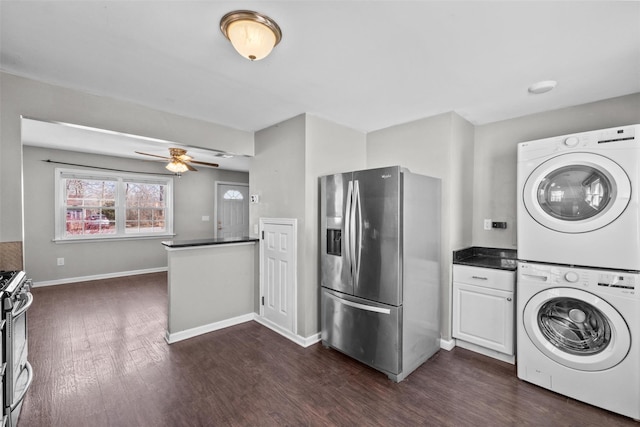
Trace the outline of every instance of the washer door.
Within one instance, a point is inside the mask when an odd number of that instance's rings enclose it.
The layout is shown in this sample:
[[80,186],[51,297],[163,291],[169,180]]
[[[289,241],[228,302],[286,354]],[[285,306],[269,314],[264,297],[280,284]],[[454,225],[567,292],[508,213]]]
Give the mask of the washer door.
[[547,228],[564,233],[584,233],[604,227],[617,219],[629,204],[631,193],[631,182],[624,170],[616,163],[606,157],[591,153],[571,153],[557,156],[544,162],[533,171],[525,183],[522,196],[526,210],[533,219]]
[[590,293],[570,288],[552,288],[534,295],[526,304],[523,315],[524,327],[529,338],[540,351],[554,361],[564,366],[583,371],[600,371],[614,367],[624,359],[630,350],[631,338],[628,326],[617,310],[604,300]]

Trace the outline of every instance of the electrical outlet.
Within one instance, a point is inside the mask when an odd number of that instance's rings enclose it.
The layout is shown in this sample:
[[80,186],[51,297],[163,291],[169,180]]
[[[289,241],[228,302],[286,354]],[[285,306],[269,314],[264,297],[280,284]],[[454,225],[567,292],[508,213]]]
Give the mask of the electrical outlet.
[[63,258],[57,258],[57,266],[64,266],[65,263],[65,259]]
[[254,233],[256,236],[259,232],[259,226],[258,224],[254,224]]
[[259,203],[259,195],[255,194],[251,195],[250,196],[250,202],[253,203]]
[[484,230],[491,230],[492,228],[492,220],[490,219],[484,219]]

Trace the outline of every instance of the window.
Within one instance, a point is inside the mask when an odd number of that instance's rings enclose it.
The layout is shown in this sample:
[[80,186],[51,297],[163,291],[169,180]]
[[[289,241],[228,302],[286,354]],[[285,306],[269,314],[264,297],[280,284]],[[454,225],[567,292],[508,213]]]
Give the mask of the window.
[[227,190],[223,196],[224,199],[231,200],[243,200],[243,194],[236,190]]
[[144,237],[173,234],[172,213],[172,179],[145,175],[94,172],[57,168],[56,173],[56,233],[55,240],[76,240]]

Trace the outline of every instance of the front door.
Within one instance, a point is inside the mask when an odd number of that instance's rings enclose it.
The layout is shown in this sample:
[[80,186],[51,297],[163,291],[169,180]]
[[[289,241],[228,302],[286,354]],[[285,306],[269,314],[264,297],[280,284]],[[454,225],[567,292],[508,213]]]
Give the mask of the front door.
[[249,189],[248,184],[236,183],[217,183],[216,218],[217,222],[216,227],[216,237],[244,237],[249,235]]
[[265,319],[289,332],[296,333],[295,326],[296,312],[296,220],[261,219],[261,275],[262,307],[261,314]]

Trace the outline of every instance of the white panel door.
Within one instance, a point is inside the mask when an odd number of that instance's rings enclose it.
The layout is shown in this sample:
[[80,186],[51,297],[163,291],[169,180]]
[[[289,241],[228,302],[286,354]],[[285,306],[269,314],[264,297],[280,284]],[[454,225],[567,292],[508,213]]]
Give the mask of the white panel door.
[[262,226],[262,239],[261,243],[262,251],[262,280],[263,310],[262,314],[265,319],[286,330],[295,333],[296,305],[296,272],[295,223],[288,223],[270,222],[270,220],[261,220]]
[[222,183],[217,183],[217,211],[216,215],[217,225],[216,237],[243,237],[249,235],[249,194],[248,185],[244,184]]

